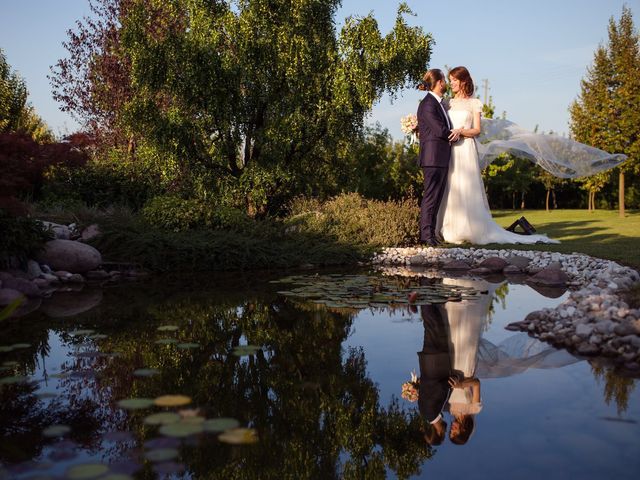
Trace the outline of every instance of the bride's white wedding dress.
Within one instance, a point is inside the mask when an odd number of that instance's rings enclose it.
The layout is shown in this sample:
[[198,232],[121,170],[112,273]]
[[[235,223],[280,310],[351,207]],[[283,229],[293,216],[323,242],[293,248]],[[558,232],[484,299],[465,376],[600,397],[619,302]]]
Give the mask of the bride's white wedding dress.
[[[492,219],[482,180],[477,147],[475,139],[465,137],[453,145],[447,185],[439,212],[438,224],[442,226],[441,231],[445,241],[456,244],[467,242],[479,245],[493,243],[523,244],[546,243],[560,243],[543,235],[522,235],[507,231]],[[454,128],[472,128],[474,113],[482,111],[482,102],[474,97],[466,99],[451,99],[448,113]]]

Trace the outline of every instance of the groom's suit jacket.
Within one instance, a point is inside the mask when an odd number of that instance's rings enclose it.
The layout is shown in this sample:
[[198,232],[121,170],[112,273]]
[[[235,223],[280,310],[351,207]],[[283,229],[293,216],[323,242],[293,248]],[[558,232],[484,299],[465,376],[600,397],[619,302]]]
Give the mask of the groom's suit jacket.
[[452,357],[449,328],[446,311],[442,305],[422,305],[421,310],[424,328],[424,340],[422,352],[418,352],[420,371],[420,377],[418,403],[420,412],[426,421],[433,422],[443,410],[451,392],[451,388],[448,382],[449,378],[452,374]]
[[451,131],[448,125],[446,116],[442,108],[438,103],[437,99],[430,93],[428,93],[420,103],[417,114],[420,145],[420,166],[425,167],[448,167],[450,162],[451,148],[448,138]]

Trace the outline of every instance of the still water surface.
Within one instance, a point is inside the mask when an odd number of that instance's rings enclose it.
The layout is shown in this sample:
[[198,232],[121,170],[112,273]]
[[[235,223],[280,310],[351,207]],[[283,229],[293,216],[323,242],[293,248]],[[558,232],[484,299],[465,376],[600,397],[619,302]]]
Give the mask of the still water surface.
[[[545,296],[525,285],[466,278],[426,278],[372,277],[322,277],[321,288],[308,281],[304,295],[288,295],[300,285],[271,283],[283,276],[273,274],[187,278],[157,277],[144,282],[71,293],[57,293],[33,314],[4,321],[2,343],[9,350],[0,353],[0,450],[0,478],[106,478],[114,474],[150,479],[169,475],[178,478],[532,478],[637,478],[640,473],[640,394],[633,380],[503,327],[534,310],[559,304],[568,294]],[[422,374],[418,352],[425,352],[434,325],[444,326],[452,369],[478,379],[479,402],[470,401],[470,388],[450,396],[442,411],[448,429],[440,446],[425,443],[425,411],[401,396],[403,383]],[[448,439],[455,409],[462,403],[473,418],[472,436],[461,446]],[[164,407],[151,404],[136,410],[121,408],[120,399],[156,399],[168,394],[187,396],[191,404]],[[196,424],[191,435],[148,423],[150,414],[177,413],[178,424]],[[237,420],[238,436],[222,441],[215,422],[221,418]],[[366,300],[358,278],[366,278],[375,291]],[[406,292],[421,291],[415,306],[406,304]],[[346,306],[340,289],[358,297]],[[381,298],[393,289],[399,302]],[[333,298],[323,305],[328,289]]]

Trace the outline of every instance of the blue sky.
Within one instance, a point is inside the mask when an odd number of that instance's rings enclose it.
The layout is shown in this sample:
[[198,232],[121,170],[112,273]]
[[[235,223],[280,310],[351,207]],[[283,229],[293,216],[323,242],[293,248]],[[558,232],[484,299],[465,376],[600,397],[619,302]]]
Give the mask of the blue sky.
[[[458,0],[454,3],[428,0],[408,0],[408,4],[417,16],[407,18],[410,25],[417,25],[433,35],[435,42],[429,66],[441,68],[466,65],[478,86],[486,79],[498,113],[506,110],[508,118],[525,128],[533,130],[537,126],[543,131],[568,132],[568,107],[579,93],[580,83],[598,45],[607,41],[607,27],[610,16],[618,19],[625,4],[631,9],[636,27],[640,26],[640,0],[487,0],[483,1]],[[47,77],[50,66],[67,54],[61,43],[67,39],[66,31],[89,12],[87,0],[0,0],[0,44],[10,65],[26,80],[30,101],[56,134],[70,133],[78,127],[68,114],[60,112],[51,95],[51,88]],[[392,104],[386,96],[375,106],[368,122],[380,122],[397,139],[401,138],[399,118],[415,110],[422,95],[418,90],[408,89]],[[389,31],[394,22],[398,3],[390,0],[344,0],[336,18],[339,26],[347,15],[365,15],[372,11],[383,34]]]

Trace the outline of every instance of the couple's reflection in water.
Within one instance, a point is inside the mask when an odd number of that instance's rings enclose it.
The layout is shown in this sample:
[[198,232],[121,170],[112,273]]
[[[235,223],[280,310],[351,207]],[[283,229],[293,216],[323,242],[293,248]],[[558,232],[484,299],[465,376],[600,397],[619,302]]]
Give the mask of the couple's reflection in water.
[[418,352],[419,376],[404,384],[402,396],[411,402],[417,399],[419,411],[423,419],[424,439],[430,446],[441,445],[448,436],[450,442],[457,445],[465,445],[476,430],[476,417],[482,412],[481,387],[481,378],[505,377],[520,373],[530,368],[555,368],[577,362],[577,358],[564,351],[559,351],[523,333],[517,333],[496,345],[481,337],[492,311],[492,303],[498,295],[501,285],[479,279],[463,278],[443,278],[443,284],[470,287],[482,293],[476,298],[442,304],[423,305],[419,307],[424,329],[422,350]]

